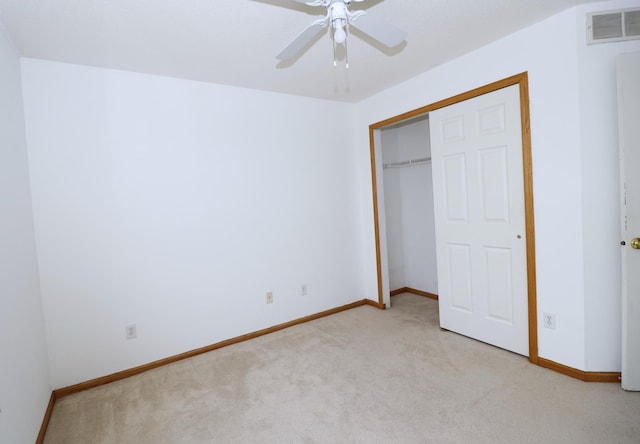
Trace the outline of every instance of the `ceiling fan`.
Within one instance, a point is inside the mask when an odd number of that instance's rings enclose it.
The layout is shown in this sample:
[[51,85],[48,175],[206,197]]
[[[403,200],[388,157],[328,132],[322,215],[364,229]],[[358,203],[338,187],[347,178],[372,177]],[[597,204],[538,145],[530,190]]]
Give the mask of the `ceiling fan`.
[[324,7],[327,11],[325,17],[314,21],[306,28],[275,57],[282,61],[290,60],[300,52],[305,46],[311,42],[316,35],[328,26],[332,29],[334,60],[334,66],[336,66],[336,45],[344,45],[346,62],[346,67],[349,68],[347,45],[347,34],[350,26],[354,26],[371,37],[390,48],[397,46],[405,40],[406,36],[405,32],[369,14],[362,10],[350,11],[349,7],[352,2],[361,2],[365,0],[294,0],[312,6]]

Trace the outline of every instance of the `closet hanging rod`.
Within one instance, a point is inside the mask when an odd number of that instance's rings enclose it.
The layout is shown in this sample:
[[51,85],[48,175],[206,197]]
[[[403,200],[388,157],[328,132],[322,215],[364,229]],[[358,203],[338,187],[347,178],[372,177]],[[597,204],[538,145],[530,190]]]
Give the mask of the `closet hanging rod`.
[[404,161],[392,163],[389,163],[383,164],[383,169],[392,168],[398,168],[405,167],[422,164],[426,163],[431,161],[431,157],[425,157],[423,158],[415,159]]

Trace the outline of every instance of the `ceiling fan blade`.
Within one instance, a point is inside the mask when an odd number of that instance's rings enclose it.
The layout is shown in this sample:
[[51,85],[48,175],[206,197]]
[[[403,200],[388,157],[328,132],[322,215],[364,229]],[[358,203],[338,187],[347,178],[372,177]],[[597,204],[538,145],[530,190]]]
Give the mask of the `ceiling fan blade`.
[[327,24],[325,18],[314,22],[310,25],[301,33],[286,47],[275,57],[282,61],[285,61],[291,59],[306,45],[313,40],[313,39]]
[[[297,2],[306,4],[310,6],[323,6],[323,1],[321,0],[293,0]],[[363,1],[361,0],[355,0],[358,1]]]
[[371,37],[389,47],[395,47],[404,41],[407,35],[405,32],[369,14],[363,14],[354,18],[351,24]]

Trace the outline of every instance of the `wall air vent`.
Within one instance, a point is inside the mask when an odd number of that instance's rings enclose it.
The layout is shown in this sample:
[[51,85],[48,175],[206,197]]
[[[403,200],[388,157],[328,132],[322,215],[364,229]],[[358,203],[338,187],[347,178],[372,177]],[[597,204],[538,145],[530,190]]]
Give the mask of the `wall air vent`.
[[588,14],[587,19],[587,42],[590,44],[620,41],[635,39],[640,39],[640,9],[629,9]]

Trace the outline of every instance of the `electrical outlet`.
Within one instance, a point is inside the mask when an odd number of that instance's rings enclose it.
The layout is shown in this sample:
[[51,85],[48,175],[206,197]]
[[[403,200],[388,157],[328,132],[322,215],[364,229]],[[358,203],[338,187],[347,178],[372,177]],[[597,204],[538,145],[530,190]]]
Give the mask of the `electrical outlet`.
[[307,294],[307,285],[306,283],[301,285],[301,294],[302,296],[306,296]]
[[137,337],[137,328],[136,324],[130,324],[132,325],[128,325],[125,327],[126,333],[126,339],[133,339]]
[[266,303],[269,304],[273,303],[273,292],[267,292],[266,295]]
[[543,313],[543,324],[545,328],[554,329],[556,329],[556,315],[554,314],[547,313]]

